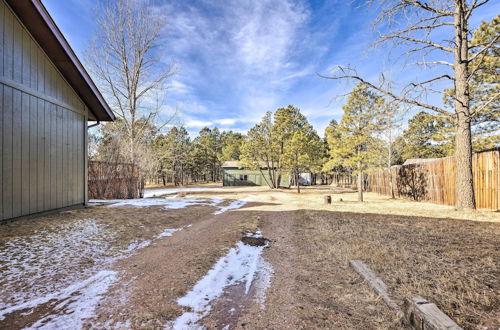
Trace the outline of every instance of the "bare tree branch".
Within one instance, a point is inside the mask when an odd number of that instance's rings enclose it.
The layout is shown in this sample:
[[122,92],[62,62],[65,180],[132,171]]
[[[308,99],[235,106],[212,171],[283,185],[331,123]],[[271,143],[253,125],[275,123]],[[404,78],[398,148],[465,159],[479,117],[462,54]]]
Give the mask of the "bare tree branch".
[[447,16],[453,16],[454,13],[450,11],[448,11],[433,7],[430,7],[427,3],[423,3],[419,1],[403,0],[402,0],[401,3],[412,5],[421,8],[430,12],[431,12]]
[[[317,75],[323,78],[332,80],[347,79],[353,79],[358,81],[382,93],[383,94],[388,96],[398,101],[410,104],[428,109],[448,116],[453,114],[439,107],[433,106],[420,101],[399,96],[388,90],[384,88],[375,85],[369,82],[357,75],[344,74],[337,76],[326,76],[319,74]],[[346,72],[344,68],[338,67],[342,72]]]
[[424,62],[417,62],[414,64],[426,66],[435,65],[445,65],[451,67],[453,67],[453,64],[446,61],[428,61]]
[[471,116],[475,116],[479,113],[490,104],[494,101],[500,98],[500,93],[497,93],[493,95],[489,100],[482,104],[479,108],[475,109],[474,110],[471,114]]
[[392,35],[381,35],[380,38],[384,40],[393,39],[400,39],[412,42],[426,44],[435,48],[448,52],[453,53],[453,49],[448,47],[446,47],[431,41],[423,39],[418,39],[406,36],[404,35],[394,34]]
[[500,40],[500,35],[496,35],[493,39],[484,46],[481,50],[476,53],[471,57],[467,60],[470,62],[474,61],[475,57],[476,58],[484,52],[485,52],[493,46],[496,42]]
[[446,74],[421,82],[415,83],[410,83],[410,85],[415,87],[422,86],[429,83],[445,78],[455,81],[453,80],[455,79]]

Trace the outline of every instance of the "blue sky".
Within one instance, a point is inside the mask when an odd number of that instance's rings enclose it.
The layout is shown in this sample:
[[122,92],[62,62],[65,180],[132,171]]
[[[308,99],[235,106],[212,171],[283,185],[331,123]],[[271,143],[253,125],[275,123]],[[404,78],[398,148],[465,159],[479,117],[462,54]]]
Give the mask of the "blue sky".
[[[415,67],[402,71],[402,63],[390,61],[387,57],[387,48],[369,49],[368,44],[373,41],[374,33],[370,26],[376,14],[373,9],[357,8],[351,1],[339,0],[304,1],[298,0],[230,0],[156,1],[149,2],[168,18],[161,44],[162,58],[167,63],[174,61],[180,70],[169,82],[166,99],[166,112],[176,108],[180,110],[177,122],[186,126],[192,135],[205,126],[244,132],[258,122],[266,111],[291,104],[300,108],[321,136],[330,119],[340,119],[345,100],[336,96],[346,93],[354,85],[318,78],[317,73],[327,74],[334,65],[349,64],[357,68],[359,73],[375,82],[380,72],[384,72],[394,80],[402,84],[409,79],[425,77],[429,74]],[[96,28],[92,16],[95,2],[91,0],[42,0],[80,59]],[[473,22],[476,26],[482,20],[489,20],[500,11],[500,2],[492,1],[478,12]]]

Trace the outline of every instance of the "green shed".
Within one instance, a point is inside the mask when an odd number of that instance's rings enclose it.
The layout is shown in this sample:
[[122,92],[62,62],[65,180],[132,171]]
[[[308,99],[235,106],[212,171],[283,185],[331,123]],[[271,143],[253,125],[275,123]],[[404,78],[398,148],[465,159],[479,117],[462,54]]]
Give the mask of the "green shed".
[[[223,186],[267,186],[269,181],[269,176],[267,172],[267,168],[264,167],[259,170],[252,170],[243,168],[239,166],[238,161],[227,161],[222,164],[223,172]],[[283,175],[281,179],[281,186],[288,187],[290,182],[288,175]]]

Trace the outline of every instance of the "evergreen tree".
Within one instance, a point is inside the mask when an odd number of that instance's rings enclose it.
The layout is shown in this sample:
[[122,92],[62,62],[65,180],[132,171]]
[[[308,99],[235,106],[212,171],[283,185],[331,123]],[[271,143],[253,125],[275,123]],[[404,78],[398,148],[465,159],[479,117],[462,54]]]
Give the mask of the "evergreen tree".
[[238,160],[240,157],[240,149],[244,139],[243,135],[239,133],[232,132],[231,130],[227,132],[223,132],[221,137],[223,146],[222,149],[220,159],[221,162],[232,160]]
[[301,131],[307,123],[307,120],[304,115],[300,113],[300,109],[296,108],[289,104],[286,108],[278,108],[274,115],[274,122],[272,128],[272,132],[274,141],[277,145],[279,154],[277,168],[278,168],[277,187],[280,187],[283,166],[282,165],[287,146],[291,141],[295,133]]
[[401,148],[401,155],[403,160],[414,158],[438,158],[448,156],[454,153],[452,133],[452,127],[447,120],[440,116],[421,111],[408,121],[408,127],[398,139],[398,143]]
[[[240,164],[245,167],[260,171],[263,177],[270,188],[278,188],[278,175],[280,152],[280,147],[274,138],[273,131],[272,112],[267,112],[261,121],[249,130],[245,139],[241,146]],[[265,167],[267,171],[267,178],[263,171],[263,167]]]
[[289,172],[294,178],[295,183],[297,187],[297,192],[300,193],[300,173],[307,172],[315,172],[320,170],[323,160],[323,153],[322,151],[323,145],[321,140],[317,134],[307,122],[300,130],[295,131],[285,146],[282,160],[283,168],[289,171]]
[[363,84],[358,84],[348,98],[347,103],[343,106],[344,114],[338,127],[338,133],[339,137],[332,140],[334,142],[331,146],[330,154],[332,163],[341,165],[353,169],[353,173],[358,176],[358,200],[363,202],[363,177],[366,170],[372,166],[380,166],[385,158],[380,139],[375,138],[375,135],[383,130],[385,124],[381,120],[381,105],[384,99],[372,92]]
[[191,147],[191,142],[187,131],[183,126],[171,128],[165,135],[161,135],[155,139],[154,144],[156,153],[159,158],[160,167],[159,174],[162,177],[164,185],[166,182],[165,178],[167,174],[172,174],[175,186],[187,184],[188,175],[187,175],[189,164],[191,161],[189,152]]

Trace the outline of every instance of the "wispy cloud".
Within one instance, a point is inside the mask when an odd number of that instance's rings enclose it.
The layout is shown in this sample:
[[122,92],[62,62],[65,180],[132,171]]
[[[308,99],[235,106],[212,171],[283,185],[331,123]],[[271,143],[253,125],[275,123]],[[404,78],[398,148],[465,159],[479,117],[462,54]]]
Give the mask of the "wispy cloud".
[[238,120],[234,118],[225,118],[221,119],[218,119],[213,122],[219,125],[228,126],[232,126],[237,123]]
[[214,123],[210,121],[194,120],[189,120],[184,124],[189,128],[200,128],[210,126],[214,125],[212,124]]
[[[331,118],[340,119],[345,99],[335,97],[349,91],[353,83],[337,83],[317,77],[316,73],[328,74],[329,70],[337,64],[351,64],[364,76],[376,80],[380,72],[391,74],[400,84],[421,74],[417,68],[401,76],[401,67],[386,60],[387,49],[371,49],[367,52],[367,46],[375,37],[370,25],[377,12],[365,8],[358,10],[351,1],[335,0],[229,0],[221,1],[203,0],[177,1],[147,0],[134,0],[147,2],[157,15],[163,15],[167,22],[164,35],[159,42],[157,50],[165,64],[176,63],[179,73],[169,81],[166,91],[166,106],[162,118],[169,118],[168,114],[176,109],[179,113],[175,124],[184,123],[192,135],[205,126],[244,131],[260,120],[265,112],[290,104],[300,108],[320,134]],[[42,0],[80,57],[95,28],[95,22],[89,9],[91,0]],[[497,13],[500,5],[497,1],[480,7],[470,26],[477,26],[481,20],[489,20]]]

